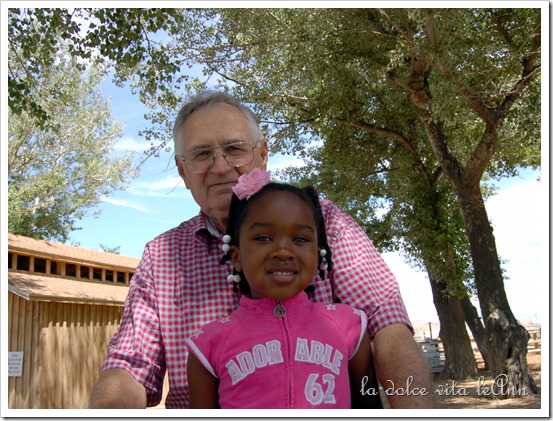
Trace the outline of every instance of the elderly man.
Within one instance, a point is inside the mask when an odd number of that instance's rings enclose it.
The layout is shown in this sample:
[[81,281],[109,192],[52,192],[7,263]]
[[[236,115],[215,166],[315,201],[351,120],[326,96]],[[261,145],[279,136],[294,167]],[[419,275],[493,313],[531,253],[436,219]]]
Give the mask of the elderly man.
[[[226,279],[231,270],[230,263],[220,265],[222,237],[226,224],[232,189],[239,176],[256,167],[266,168],[268,157],[268,143],[261,133],[256,116],[235,98],[223,92],[208,92],[193,99],[181,109],[174,124],[175,160],[180,175],[201,209],[200,214],[155,238],[147,244],[141,261],[132,279],[120,327],[110,342],[100,378],[93,391],[90,405],[94,408],[142,408],[158,404],[162,396],[163,379],[167,370],[169,378],[169,391],[165,402],[166,408],[188,408],[188,392],[186,374],[187,350],[184,340],[205,323],[225,316],[237,307],[239,298]],[[334,269],[326,283],[317,278],[308,296],[315,301],[347,303],[365,311],[369,319],[369,333],[372,338],[376,370],[380,383],[389,391],[388,398],[393,408],[431,407],[432,401],[426,364],[412,336],[410,323],[395,279],[370,241],[354,220],[327,200],[322,205],[330,246],[333,252]],[[408,388],[419,393],[408,393]],[[420,393],[422,388],[426,388],[427,393]]]

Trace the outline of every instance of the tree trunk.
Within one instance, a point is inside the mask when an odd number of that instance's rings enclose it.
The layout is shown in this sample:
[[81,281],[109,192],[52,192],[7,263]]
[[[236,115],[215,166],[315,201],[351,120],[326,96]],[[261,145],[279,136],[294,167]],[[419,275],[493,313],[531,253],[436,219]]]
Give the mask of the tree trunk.
[[[480,305],[488,338],[488,346],[490,370],[496,381],[497,392],[501,396],[521,396],[540,392],[529,370],[526,357],[529,334],[523,326],[519,325],[512,312],[507,299],[493,232],[487,214],[479,185],[474,188],[459,188],[461,207],[467,226],[476,283]],[[501,387],[500,382],[505,380],[507,384]]]
[[440,323],[440,337],[443,343],[445,355],[445,366],[441,373],[441,377],[456,380],[461,380],[469,378],[476,378],[477,374],[477,367],[469,336],[466,329],[464,318],[461,306],[458,297],[449,296],[447,289],[447,285],[443,282],[438,282],[429,274],[434,302]]
[[471,331],[480,353],[484,361],[484,369],[489,370],[489,365],[488,340],[486,331],[478,314],[476,309],[468,297],[466,297],[460,300],[461,305],[464,314],[465,320]]
[[[410,60],[406,65],[409,72],[408,81],[401,79],[395,70],[388,71],[388,76],[409,93],[413,102],[417,107],[423,119],[429,142],[436,157],[459,199],[462,213],[467,228],[474,270],[475,282],[488,339],[489,364],[491,372],[495,379],[496,388],[500,389],[500,382],[506,378],[507,385],[496,392],[498,396],[519,396],[540,392],[529,370],[526,357],[529,336],[527,331],[519,325],[511,311],[506,295],[495,241],[480,188],[480,182],[486,167],[497,148],[497,130],[516,97],[514,96],[504,103],[500,111],[491,109],[486,102],[460,91],[469,105],[483,120],[486,127],[467,162],[463,166],[449,148],[441,124],[433,115],[430,92],[427,88],[432,66],[424,60]],[[525,78],[523,83],[528,83],[529,78]]]

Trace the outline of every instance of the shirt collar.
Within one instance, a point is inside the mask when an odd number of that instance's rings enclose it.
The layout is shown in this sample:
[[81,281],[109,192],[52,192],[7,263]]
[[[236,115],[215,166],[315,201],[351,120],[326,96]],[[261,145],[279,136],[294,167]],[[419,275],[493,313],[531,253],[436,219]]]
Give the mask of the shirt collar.
[[[246,296],[241,296],[240,301],[240,311],[243,312],[252,313],[259,317],[266,315],[274,317],[273,312],[278,300],[266,297],[257,299],[253,299]],[[302,291],[300,293],[286,300],[283,300],[279,303],[288,311],[294,312],[306,306],[311,304],[306,292]]]
[[206,222],[206,227],[208,231],[213,237],[218,238],[222,238],[223,234],[220,233],[218,229],[210,218],[205,214],[204,213],[204,218]]
[[195,218],[194,224],[192,228],[195,240],[204,246],[209,251],[211,248],[211,244],[215,243],[218,245],[222,240],[223,234],[220,233],[214,224],[206,214],[201,211],[200,210],[200,214]]

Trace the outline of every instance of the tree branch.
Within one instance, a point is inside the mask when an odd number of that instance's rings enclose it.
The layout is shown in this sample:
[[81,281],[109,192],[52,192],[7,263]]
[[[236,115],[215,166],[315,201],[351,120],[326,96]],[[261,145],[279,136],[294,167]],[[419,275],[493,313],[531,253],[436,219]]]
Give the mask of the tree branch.
[[390,138],[398,142],[413,160],[414,166],[421,175],[430,179],[430,176],[425,166],[421,160],[417,152],[409,140],[401,134],[395,131],[389,129],[376,127],[376,126],[360,121],[347,121],[347,120],[334,117],[331,120],[341,124],[362,129],[371,133]]
[[541,27],[539,24],[532,35],[532,45],[530,51],[526,54],[522,60],[522,70],[521,77],[505,98],[499,108],[499,112],[502,118],[505,117],[512,106],[520,97],[523,91],[541,72],[541,64],[535,65],[536,61],[541,57],[541,42],[540,38],[541,34]]

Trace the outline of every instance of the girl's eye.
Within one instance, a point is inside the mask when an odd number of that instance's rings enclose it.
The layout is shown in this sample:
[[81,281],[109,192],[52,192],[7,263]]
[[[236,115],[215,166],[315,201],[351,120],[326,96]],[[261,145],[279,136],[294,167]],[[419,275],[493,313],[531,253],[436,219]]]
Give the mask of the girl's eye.
[[308,237],[300,236],[299,236],[294,238],[294,241],[299,242],[309,242],[311,241]]
[[269,237],[265,235],[258,235],[253,238],[254,241],[270,241],[270,237]]

